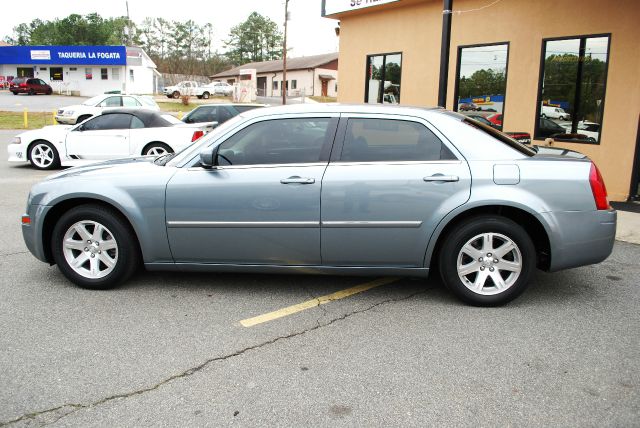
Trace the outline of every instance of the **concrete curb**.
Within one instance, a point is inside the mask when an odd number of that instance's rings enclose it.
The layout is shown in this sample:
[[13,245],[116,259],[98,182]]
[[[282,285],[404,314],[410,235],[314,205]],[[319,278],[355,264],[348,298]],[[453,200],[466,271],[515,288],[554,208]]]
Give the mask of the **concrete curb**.
[[640,244],[640,214],[626,211],[617,211],[618,219],[617,223],[616,240],[637,244]]

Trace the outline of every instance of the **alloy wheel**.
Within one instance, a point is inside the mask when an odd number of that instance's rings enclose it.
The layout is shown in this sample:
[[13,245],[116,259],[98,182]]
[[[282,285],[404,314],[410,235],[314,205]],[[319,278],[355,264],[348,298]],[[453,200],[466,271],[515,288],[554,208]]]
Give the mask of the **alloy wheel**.
[[44,169],[50,167],[53,163],[55,159],[55,155],[52,148],[46,144],[38,144],[33,147],[31,154],[31,159],[36,166]]
[[69,227],[64,236],[63,243],[63,252],[66,262],[73,271],[85,278],[92,279],[97,279],[102,278],[110,274],[114,269],[118,261],[119,252],[118,249],[118,244],[110,230],[103,225],[95,221],[88,220],[84,220],[75,223]]
[[513,286],[519,277],[523,267],[523,262],[521,252],[516,243],[505,235],[496,233],[483,233],[473,237],[464,244],[459,252],[457,259],[457,272],[460,279],[465,286],[473,292],[482,295],[493,295],[501,293]]

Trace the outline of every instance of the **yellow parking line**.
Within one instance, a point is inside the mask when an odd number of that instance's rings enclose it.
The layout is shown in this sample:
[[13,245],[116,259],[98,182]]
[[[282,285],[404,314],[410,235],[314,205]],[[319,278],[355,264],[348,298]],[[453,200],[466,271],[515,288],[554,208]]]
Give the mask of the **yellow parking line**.
[[245,327],[250,327],[300,312],[336,300],[342,299],[358,293],[366,291],[370,289],[391,283],[397,280],[396,278],[381,278],[376,280],[362,284],[310,300],[251,318],[240,321],[240,324]]

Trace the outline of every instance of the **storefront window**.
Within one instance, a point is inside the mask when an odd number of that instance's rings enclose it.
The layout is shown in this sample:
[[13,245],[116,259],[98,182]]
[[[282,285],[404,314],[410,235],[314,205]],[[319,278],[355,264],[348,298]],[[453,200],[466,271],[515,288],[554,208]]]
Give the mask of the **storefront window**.
[[101,68],[101,80],[108,80],[108,69],[106,68]]
[[88,80],[92,80],[92,68],[85,68],[85,79]]
[[394,53],[392,54],[371,55],[367,57],[365,102],[375,104],[375,103],[396,104],[400,103],[401,69],[402,53]]
[[497,129],[502,130],[506,88],[509,45],[505,43],[477,46],[459,47],[458,52],[457,83],[454,110]]
[[553,138],[557,140],[599,144],[605,96],[608,59],[609,36],[587,36],[581,37],[543,40],[542,72],[538,98],[538,113],[536,122],[535,139]]
[[61,67],[50,67],[50,80],[53,81],[62,81],[63,79],[63,68]]

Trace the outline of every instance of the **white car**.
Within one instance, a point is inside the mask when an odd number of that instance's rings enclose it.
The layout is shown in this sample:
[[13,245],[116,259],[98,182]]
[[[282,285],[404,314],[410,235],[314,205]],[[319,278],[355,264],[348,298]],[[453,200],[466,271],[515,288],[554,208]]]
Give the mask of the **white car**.
[[233,86],[225,82],[215,81],[217,82],[212,82],[204,86],[198,87],[195,91],[195,95],[200,99],[208,99],[212,95],[219,95],[230,96],[233,92]]
[[74,125],[73,124],[80,123],[109,109],[118,108],[142,108],[157,111],[161,111],[156,102],[149,96],[110,94],[103,94],[88,99],[81,104],[65,107],[58,110],[55,118],[58,123]]
[[546,106],[542,106],[541,117],[545,118],[554,119],[566,120],[570,120],[571,116],[570,114],[566,112],[563,108],[558,107]]
[[142,155],[161,155],[178,151],[191,144],[204,134],[203,127],[185,124],[173,116],[143,109],[119,109],[107,111],[76,126],[64,125],[47,126],[41,129],[25,132],[16,136],[8,148],[9,162],[30,162],[35,168],[45,170],[52,169],[62,166],[78,166],[103,160]]
[[186,95],[191,96],[196,95],[196,89],[200,86],[198,82],[194,81],[182,81],[177,84],[163,88],[163,94],[169,98],[179,99],[181,95]]

